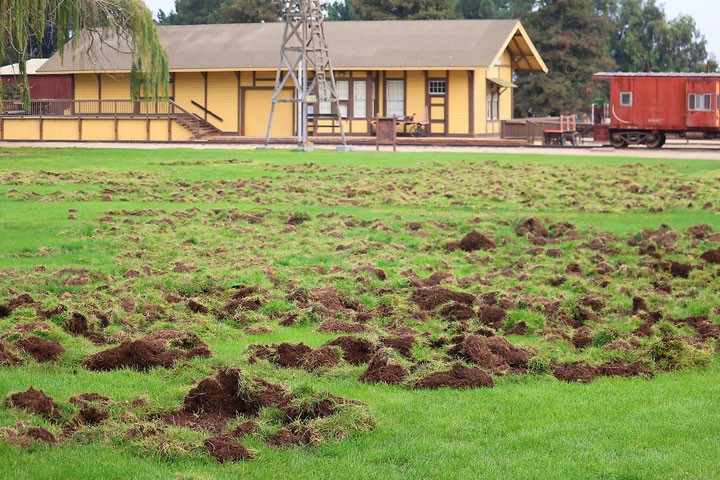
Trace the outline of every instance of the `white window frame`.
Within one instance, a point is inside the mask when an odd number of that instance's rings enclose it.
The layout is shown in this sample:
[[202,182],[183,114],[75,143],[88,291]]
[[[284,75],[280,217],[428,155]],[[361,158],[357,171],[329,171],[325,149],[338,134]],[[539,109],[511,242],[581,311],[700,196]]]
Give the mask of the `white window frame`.
[[500,95],[498,87],[493,86],[487,90],[486,99],[486,119],[489,121],[497,121],[499,118],[499,97]]
[[405,117],[405,84],[404,80],[391,79],[386,81],[386,116],[392,116]]
[[433,80],[428,80],[428,91],[429,95],[443,96],[446,95],[447,89],[447,80],[443,79],[435,79]]
[[687,105],[688,111],[712,111],[712,100],[713,94],[707,93],[689,93],[688,96],[688,100]]
[[620,92],[620,106],[623,107],[632,107],[633,105],[633,93],[631,92]]
[[368,81],[364,80],[353,80],[353,95],[352,118],[368,118],[367,113],[367,89]]

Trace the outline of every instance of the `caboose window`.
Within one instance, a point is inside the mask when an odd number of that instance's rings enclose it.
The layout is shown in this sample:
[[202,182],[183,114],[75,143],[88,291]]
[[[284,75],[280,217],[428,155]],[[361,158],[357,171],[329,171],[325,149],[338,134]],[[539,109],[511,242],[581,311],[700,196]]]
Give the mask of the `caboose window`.
[[688,111],[712,111],[712,94],[688,94]]
[[632,106],[632,92],[621,92],[620,95],[620,106],[624,107],[628,107]]

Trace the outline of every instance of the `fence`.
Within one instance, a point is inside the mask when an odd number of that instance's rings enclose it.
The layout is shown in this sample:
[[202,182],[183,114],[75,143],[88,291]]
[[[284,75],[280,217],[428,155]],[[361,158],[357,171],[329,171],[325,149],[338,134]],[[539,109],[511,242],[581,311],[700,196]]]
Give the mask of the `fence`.
[[[542,141],[544,138],[544,130],[561,130],[561,123],[559,117],[542,117],[540,118],[531,118],[504,120],[501,123],[501,138],[506,139],[525,139],[531,142],[538,140]],[[578,133],[581,140],[585,137],[592,136],[592,124],[577,123],[575,129]]]

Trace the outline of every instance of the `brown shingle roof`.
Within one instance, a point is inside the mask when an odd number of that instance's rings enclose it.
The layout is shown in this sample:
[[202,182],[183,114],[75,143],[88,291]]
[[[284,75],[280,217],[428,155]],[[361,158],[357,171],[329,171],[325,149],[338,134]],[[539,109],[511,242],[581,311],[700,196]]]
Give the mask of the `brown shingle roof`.
[[[325,22],[324,27],[334,69],[451,68],[489,67],[521,27],[517,20],[431,20],[417,21]],[[234,69],[276,69],[279,62],[279,52],[285,23],[266,23],[262,24],[237,24],[170,26],[158,27],[159,38],[168,52],[170,71]],[[77,47],[68,46],[63,62],[56,53],[43,67],[40,72],[121,71],[130,70],[130,59],[125,46],[119,53],[115,40],[110,40],[108,45],[101,45],[97,38],[93,43],[86,35]],[[544,65],[531,47],[526,53],[533,59],[535,70],[544,70]],[[524,48],[533,44],[525,37]]]

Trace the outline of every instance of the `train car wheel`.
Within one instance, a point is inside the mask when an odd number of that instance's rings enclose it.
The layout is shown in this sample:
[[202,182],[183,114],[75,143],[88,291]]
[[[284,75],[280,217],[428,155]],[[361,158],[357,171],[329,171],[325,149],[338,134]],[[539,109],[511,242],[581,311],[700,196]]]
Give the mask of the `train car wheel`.
[[624,148],[628,146],[628,142],[622,135],[618,134],[611,134],[610,138],[610,142],[613,147],[616,148]]
[[655,135],[649,135],[644,143],[648,148],[655,149],[661,148],[665,143],[666,138],[663,132],[659,132]]

